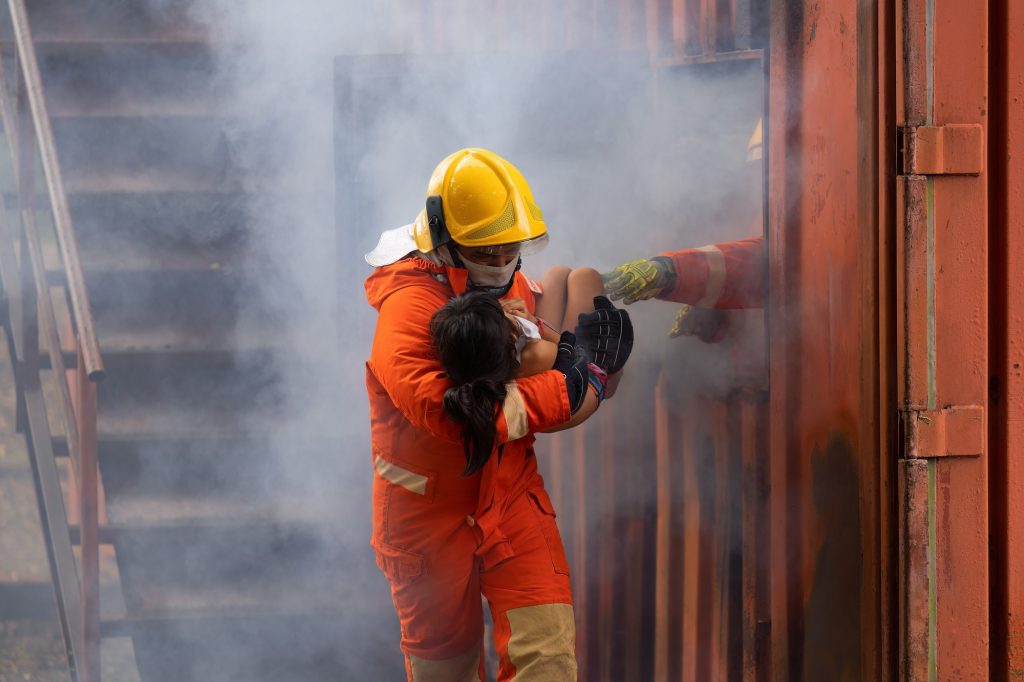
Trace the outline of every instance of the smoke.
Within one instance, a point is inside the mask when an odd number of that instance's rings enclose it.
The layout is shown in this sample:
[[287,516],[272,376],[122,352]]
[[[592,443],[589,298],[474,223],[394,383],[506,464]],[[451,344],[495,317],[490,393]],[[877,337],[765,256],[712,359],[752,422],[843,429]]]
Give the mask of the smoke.
[[[437,46],[430,37],[440,30],[411,0],[371,3],[351,0],[192,0],[189,19],[212,40],[209,80],[224,121],[216,136],[203,142],[203,154],[219,166],[219,179],[240,190],[245,237],[234,256],[240,282],[232,294],[238,317],[230,321],[236,347],[272,340],[272,353],[234,357],[230,368],[258,376],[236,389],[252,396],[244,427],[261,436],[257,445],[219,454],[230,464],[210,466],[210,486],[242,475],[245,494],[275,502],[281,524],[300,516],[328,522],[325,530],[254,537],[244,551],[210,555],[186,537],[174,548],[136,546],[140,557],[160,551],[184,553],[196,576],[223,579],[274,556],[273,578],[321,592],[324,605],[343,606],[345,617],[293,628],[293,638],[268,651],[257,625],[224,638],[204,633],[209,651],[224,651],[219,672],[150,657],[139,666],[183,670],[178,679],[263,679],[262,663],[284,650],[296,660],[335,655],[342,663],[341,679],[397,679],[402,675],[396,620],[388,602],[388,589],[369,552],[371,466],[364,369],[373,335],[374,313],[362,299],[361,282],[369,272],[362,259],[382,231],[411,221],[422,206],[425,183],[436,162],[464,145],[489,147],[515,163],[529,180],[551,231],[551,247],[523,265],[536,278],[555,263],[606,269],[626,260],[751,235],[760,210],[759,169],[746,163],[746,143],[762,110],[761,74],[757,63],[653,71],[645,54],[595,50],[568,52],[536,49],[537,37],[499,13],[467,8],[459,25],[444,27],[450,42]],[[725,392],[737,379],[732,355],[694,340],[666,338],[677,306],[651,302],[632,307],[638,338],[628,382],[652,382],[661,373],[677,398],[700,391]],[[196,636],[169,625],[148,644]],[[176,475],[155,457],[144,475],[165,480]],[[147,0],[155,7],[178,12],[172,0]],[[238,541],[205,536],[204,546]],[[295,671],[281,671],[277,679],[300,679]],[[372,55],[398,53],[408,56],[383,60]],[[213,230],[209,243],[225,238]],[[210,457],[197,449],[185,456]]]

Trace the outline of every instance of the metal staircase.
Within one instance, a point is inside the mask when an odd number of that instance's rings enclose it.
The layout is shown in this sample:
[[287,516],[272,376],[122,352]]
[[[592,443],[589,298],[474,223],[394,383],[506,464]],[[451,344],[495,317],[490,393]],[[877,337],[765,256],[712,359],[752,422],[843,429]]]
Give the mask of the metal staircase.
[[0,55],[12,88],[1,88],[5,137],[15,175],[0,222],[0,270],[3,276],[2,321],[16,354],[19,425],[29,445],[70,663],[78,680],[98,680],[103,637],[130,637],[142,681],[399,679],[402,673],[392,615],[380,599],[360,600],[360,586],[345,580],[352,567],[371,561],[365,539],[356,546],[338,537],[330,500],[314,499],[307,483],[338,477],[343,445],[338,434],[313,434],[283,453],[274,434],[284,399],[280,360],[294,350],[281,346],[277,313],[258,309],[248,300],[261,265],[245,258],[250,235],[248,207],[254,193],[279,191],[268,177],[254,178],[236,163],[225,130],[240,112],[226,110],[209,37],[190,17],[187,3],[147,0],[129,3],[95,0],[9,0],[11,31],[1,38]]

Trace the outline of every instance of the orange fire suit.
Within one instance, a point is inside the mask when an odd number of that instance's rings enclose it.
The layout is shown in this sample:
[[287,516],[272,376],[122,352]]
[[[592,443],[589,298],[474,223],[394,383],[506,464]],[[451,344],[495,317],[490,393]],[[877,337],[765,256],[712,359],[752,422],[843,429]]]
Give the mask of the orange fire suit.
[[676,280],[672,289],[664,291],[656,298],[692,305],[701,308],[735,309],[763,307],[765,298],[765,257],[763,236],[731,242],[721,243],[698,248],[658,254],[672,259],[676,272]]
[[[379,313],[366,379],[370,402],[374,479],[373,544],[379,565],[391,583],[393,600],[400,619],[408,680],[456,682],[483,680],[481,594],[487,599],[493,618],[500,680],[557,682],[576,679],[574,619],[568,567],[553,509],[536,466],[532,434],[568,421],[570,410],[564,378],[556,371],[544,372],[509,383],[508,395],[497,414],[498,448],[480,473],[465,478],[461,428],[442,413],[442,397],[449,384],[434,354],[429,333],[429,318],[448,300],[466,289],[466,272],[413,257],[376,269],[366,281],[367,298]],[[519,272],[509,296],[520,296],[532,312],[535,304],[531,282]]]

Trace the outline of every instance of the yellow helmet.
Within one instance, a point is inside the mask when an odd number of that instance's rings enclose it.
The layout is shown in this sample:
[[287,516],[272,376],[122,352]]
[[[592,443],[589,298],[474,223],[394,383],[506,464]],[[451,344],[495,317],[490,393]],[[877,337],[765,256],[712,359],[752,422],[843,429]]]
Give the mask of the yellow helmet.
[[525,179],[513,165],[493,152],[479,148],[466,148],[449,155],[435,168],[428,184],[426,206],[414,223],[413,235],[420,252],[428,252],[450,241],[469,247],[485,247],[519,243],[541,247],[546,240],[546,226]]

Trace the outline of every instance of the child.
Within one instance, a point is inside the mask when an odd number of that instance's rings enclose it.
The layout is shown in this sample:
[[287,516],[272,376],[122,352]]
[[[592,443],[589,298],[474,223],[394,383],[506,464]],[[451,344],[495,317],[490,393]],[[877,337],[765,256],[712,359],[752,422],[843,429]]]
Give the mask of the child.
[[[452,385],[445,393],[443,405],[446,415],[464,428],[465,476],[481,470],[491,455],[496,437],[495,413],[507,396],[507,384],[515,378],[555,368],[564,371],[586,365],[585,358],[574,357],[574,339],[572,333],[564,333],[556,340],[552,341],[553,331],[545,327],[546,337],[520,300],[502,302],[493,295],[482,292],[470,292],[452,299],[432,316],[430,330],[435,351]],[[580,402],[570,420],[554,430],[569,428],[582,422],[596,410],[604,385],[594,385],[594,391],[586,390],[586,383],[597,371],[598,383],[602,377],[599,369],[591,367],[589,372],[582,369]]]
[[[571,331],[575,328],[579,314],[593,310],[593,298],[604,293],[604,287],[600,274],[592,268],[581,268],[571,269],[565,266],[558,266],[549,269],[542,278],[536,295],[536,315],[531,315],[523,301],[518,298],[502,299],[502,304],[507,312],[539,328],[539,339],[527,335],[526,348],[516,377],[528,376],[550,368],[555,358],[555,350],[561,331]],[[538,339],[549,343],[537,343]]]

